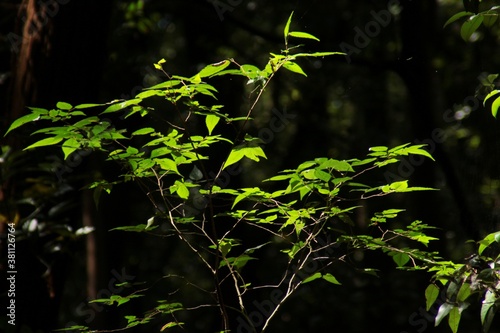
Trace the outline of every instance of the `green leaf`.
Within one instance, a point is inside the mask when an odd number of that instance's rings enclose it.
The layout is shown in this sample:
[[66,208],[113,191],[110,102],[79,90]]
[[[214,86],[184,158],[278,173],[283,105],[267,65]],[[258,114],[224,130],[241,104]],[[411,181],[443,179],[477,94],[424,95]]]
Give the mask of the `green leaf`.
[[403,267],[410,259],[410,258],[407,254],[398,252],[391,252],[392,258],[394,261],[398,266],[399,267]]
[[211,135],[213,130],[219,121],[220,119],[220,117],[216,115],[212,114],[208,114],[206,117],[205,121],[208,131],[209,135]]
[[67,140],[62,144],[62,148],[64,155],[64,159],[66,159],[75,151],[80,147],[80,144],[78,140],[74,138],[71,138]]
[[86,104],[80,104],[74,107],[74,109],[83,109],[95,107],[104,105],[106,104],[98,104],[88,103]]
[[342,52],[315,52],[311,53],[301,53],[295,54],[290,58],[305,57],[322,57],[334,55],[346,55],[346,53]]
[[436,300],[438,296],[440,291],[438,287],[434,284],[430,284],[426,289],[425,291],[426,305],[426,311],[430,311],[429,310]]
[[238,146],[238,147],[233,148],[228,157],[224,165],[223,169],[227,168],[229,165],[239,162],[244,156],[250,159],[258,162],[260,160],[259,157],[267,158],[264,152],[261,147]]
[[289,36],[297,38],[310,39],[317,40],[315,41],[320,41],[318,38],[308,33],[302,32],[292,31],[294,32],[289,32]]
[[147,128],[142,128],[133,132],[131,135],[144,135],[149,134],[155,132],[155,129],[150,127],[145,127]]
[[461,31],[461,36],[464,41],[469,41],[472,34],[478,29],[482,22],[483,22],[484,18],[482,15],[473,15],[466,21],[462,24]]
[[307,77],[306,73],[302,70],[302,69],[297,63],[289,61],[283,63],[283,67],[288,70],[292,72],[297,73],[303,75]]
[[500,106],[500,97],[499,97],[495,99],[492,104],[491,110],[493,117],[497,117],[498,110]]
[[230,63],[230,61],[228,60],[224,60],[222,61],[217,63],[211,64],[202,69],[198,74],[201,78],[205,77],[209,77],[220,72],[226,68]]
[[322,277],[324,280],[330,283],[338,285],[342,285],[341,284],[332,274],[328,273],[326,275],[325,273]]
[[56,105],[57,108],[63,110],[70,110],[72,109],[72,105],[68,103],[64,102],[58,102]]
[[132,105],[137,105],[143,100],[139,98],[135,98],[137,99],[133,99],[114,104],[111,105],[102,112],[101,114],[110,113],[118,111],[126,108]]
[[313,281],[317,279],[322,278],[322,274],[319,272],[317,272],[303,280],[302,283],[303,284]]
[[293,14],[295,13],[292,11],[284,28],[284,34],[285,44],[287,43],[289,31],[290,26]]
[[37,112],[33,111],[32,113],[28,114],[17,119],[13,122],[7,131],[4,135],[5,136],[11,131],[27,123],[39,120],[41,115],[43,114],[47,114],[49,110],[43,110],[46,112]]
[[131,226],[123,226],[114,228],[109,231],[119,230],[121,231],[138,232],[143,232],[147,230],[149,231],[154,229],[158,227],[159,226],[149,226],[145,224],[139,224],[141,225]]
[[457,333],[460,320],[461,316],[461,314],[458,307],[453,307],[449,314],[448,323],[453,333]]
[[59,136],[55,136],[55,137],[46,138],[39,141],[23,149],[24,150],[26,150],[38,147],[45,146],[55,145],[63,140],[63,137]]
[[471,12],[462,11],[454,15],[447,20],[443,27],[443,28],[461,18],[465,16],[470,16],[475,14]]
[[488,332],[493,320],[496,310],[495,302],[496,300],[495,292],[489,289],[488,289],[485,294],[484,300],[483,300],[480,313],[481,321],[483,328],[483,332]]
[[189,197],[189,190],[186,185],[182,182],[177,180],[176,182],[175,180],[175,186],[176,184],[177,188],[176,192],[178,196],[182,199],[187,200]]
[[452,304],[445,302],[439,307],[439,308],[438,312],[435,318],[435,326],[438,326],[443,319],[447,316],[454,307]]
[[478,242],[479,244],[478,250],[478,254],[481,255],[484,250],[494,242],[497,241],[498,243],[497,239],[500,239],[500,230],[499,232],[491,233]]
[[491,97],[500,93],[500,90],[495,90],[491,91],[484,99],[483,102],[483,106],[486,106],[486,101]]

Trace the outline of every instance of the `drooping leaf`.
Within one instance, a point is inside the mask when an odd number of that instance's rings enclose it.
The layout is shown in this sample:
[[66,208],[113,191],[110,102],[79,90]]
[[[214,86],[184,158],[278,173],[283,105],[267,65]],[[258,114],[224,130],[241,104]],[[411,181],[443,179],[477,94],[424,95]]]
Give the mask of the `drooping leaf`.
[[211,135],[213,130],[219,121],[220,119],[220,117],[216,115],[212,114],[208,114],[205,120],[209,135]]
[[67,140],[62,144],[62,148],[64,155],[64,159],[66,159],[75,151],[80,147],[80,144],[78,140],[74,138],[71,138]]
[[460,320],[461,318],[461,314],[458,307],[453,307],[449,314],[448,323],[453,333],[457,333],[459,325]]
[[483,102],[483,106],[486,106],[486,101],[493,96],[499,94],[500,92],[500,90],[494,90],[492,91],[484,98]]
[[474,15],[474,13],[465,11],[463,11],[455,14],[447,20],[443,27],[443,28],[461,18],[465,16],[469,16]]
[[11,124],[9,128],[4,135],[5,136],[11,131],[27,123],[39,120],[42,114],[44,114],[48,113],[48,110],[43,110],[46,112],[33,112],[17,119]]
[[306,73],[302,70],[302,69],[297,63],[289,61],[283,63],[283,67],[292,72],[297,73],[303,75],[307,77]]
[[342,284],[332,275],[333,274],[327,273],[323,275],[322,278],[323,279],[328,282],[333,284],[340,285]]
[[426,305],[426,311],[430,311],[429,310],[436,300],[438,296],[440,291],[438,287],[434,284],[430,284],[426,289],[425,291]]
[[438,312],[435,318],[435,326],[438,326],[443,319],[448,315],[453,308],[454,307],[452,304],[445,302],[439,307]]

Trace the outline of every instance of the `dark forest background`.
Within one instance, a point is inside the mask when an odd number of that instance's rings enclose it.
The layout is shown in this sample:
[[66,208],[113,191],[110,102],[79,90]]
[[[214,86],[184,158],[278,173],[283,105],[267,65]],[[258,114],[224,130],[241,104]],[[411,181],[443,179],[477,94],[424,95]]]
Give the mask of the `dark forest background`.
[[[274,109],[294,114],[286,128],[266,144],[265,152],[273,158],[230,179],[232,183],[244,185],[320,155],[339,159],[364,156],[371,145],[393,146],[407,142],[427,143],[436,161],[397,166],[393,173],[408,177],[412,185],[437,187],[440,191],[409,195],[394,202],[408,211],[409,219],[419,219],[438,228],[431,233],[440,239],[431,246],[445,258],[461,263],[471,250],[467,240],[476,240],[500,228],[499,125],[475,94],[483,76],[500,72],[498,24],[489,29],[481,28],[468,43],[460,38],[458,23],[442,28],[449,17],[463,9],[462,1],[448,0],[354,1],[172,0],[115,0],[5,1],[0,1],[0,98],[2,135],[13,120],[27,113],[27,106],[51,108],[60,100],[72,103],[101,103],[120,98],[130,98],[146,87],[164,79],[152,64],[165,57],[169,72],[190,76],[208,64],[229,58],[264,67],[269,53],[283,48],[283,25],[293,10],[295,30],[308,32],[322,39],[320,43],[304,43],[307,51],[347,51],[350,55],[301,62],[308,76],[282,74],[274,78],[258,111],[268,120]],[[94,175],[120,172],[102,164],[94,155],[63,163],[61,153],[15,155],[32,140],[27,134],[32,127],[4,138],[2,144],[11,146],[10,165],[2,158],[2,216],[18,212],[21,219],[32,211],[21,204],[12,209],[12,201],[33,199],[45,219],[17,227],[23,233],[17,237],[17,332],[30,333],[47,332],[73,323],[108,329],[123,327],[122,312],[87,305],[87,299],[104,296],[114,278],[123,282],[155,281],[175,268],[194,276],[184,251],[167,240],[107,231],[115,226],[142,224],[151,214],[150,208],[132,184],[104,197],[96,209],[90,192],[81,189]],[[424,291],[430,277],[426,273],[397,271],[391,261],[367,254],[358,258],[361,265],[383,267],[378,278],[345,272],[342,288],[319,284],[301,289],[282,310],[269,332],[448,332],[446,322],[434,329],[432,319],[425,311]],[[221,102],[229,112],[242,113],[248,104],[245,84],[220,83]],[[477,303],[462,316],[462,332],[480,332],[479,308]],[[216,331],[217,319],[204,316],[189,318],[198,323],[200,333]],[[150,299],[135,303],[135,311],[169,290],[159,282]],[[71,236],[81,226],[94,226],[96,232],[84,237]],[[55,169],[64,180],[64,186],[51,175]],[[12,328],[2,321],[0,331],[12,332]],[[483,1],[481,5],[487,8],[496,2]],[[500,332],[498,319],[491,330]],[[6,231],[2,225],[2,242]]]

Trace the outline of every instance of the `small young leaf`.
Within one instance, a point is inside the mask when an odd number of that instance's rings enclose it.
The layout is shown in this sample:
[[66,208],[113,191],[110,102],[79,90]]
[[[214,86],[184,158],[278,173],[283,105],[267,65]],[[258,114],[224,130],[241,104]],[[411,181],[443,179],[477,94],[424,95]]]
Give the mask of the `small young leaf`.
[[328,273],[322,276],[323,279],[328,282],[334,284],[341,285],[341,284],[332,274]]
[[62,148],[64,155],[64,159],[66,160],[71,154],[72,153],[80,147],[80,143],[75,138],[71,138],[67,140],[62,144]]
[[311,39],[318,41],[320,41],[318,38],[308,33],[302,32],[292,31],[294,32],[289,32],[289,36],[298,38]]
[[303,280],[302,283],[303,284],[313,281],[317,279],[322,278],[322,274],[319,272],[317,272]]
[[57,108],[63,110],[68,110],[72,109],[72,105],[68,103],[64,102],[58,102],[56,105]]
[[399,253],[394,253],[393,252],[392,257],[394,261],[398,266],[399,267],[403,267],[409,260],[410,259],[408,255],[404,253],[401,253],[397,252]]
[[45,114],[49,112],[45,109],[44,111],[46,112],[37,112],[33,111],[32,113],[26,115],[19,118],[14,121],[4,135],[5,136],[11,131],[27,123],[39,120],[41,114]]
[[284,28],[284,35],[285,43],[287,43],[289,31],[290,26],[293,14],[295,13],[292,11]]
[[217,63],[211,64],[202,69],[198,74],[200,78],[209,77],[218,73],[225,69],[230,63],[230,61],[228,60],[224,60],[222,61]]

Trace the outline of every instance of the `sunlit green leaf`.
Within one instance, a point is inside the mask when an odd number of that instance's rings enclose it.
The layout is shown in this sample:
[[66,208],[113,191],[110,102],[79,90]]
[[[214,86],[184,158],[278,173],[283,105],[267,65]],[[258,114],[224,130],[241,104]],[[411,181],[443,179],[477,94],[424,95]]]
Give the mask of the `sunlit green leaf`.
[[55,137],[46,138],[36,142],[33,144],[25,148],[24,150],[26,150],[38,147],[45,146],[55,145],[63,140],[63,137],[59,136],[55,136]]
[[217,63],[211,64],[202,69],[198,74],[201,78],[208,77],[209,77],[220,72],[226,68],[230,63],[230,61],[228,60],[224,60],[222,61]]
[[72,109],[72,105],[68,103],[64,102],[57,102],[56,107],[59,109],[64,110],[68,110]]
[[322,278],[323,279],[328,282],[333,284],[340,285],[342,284],[332,275],[333,274],[327,273],[323,275]]
[[33,111],[32,113],[28,114],[17,119],[11,124],[9,128],[6,132],[4,136],[8,134],[11,131],[27,123],[39,120],[41,115],[44,114],[48,113],[48,110],[44,110],[44,112],[37,112]]
[[306,74],[298,64],[294,62],[288,61],[283,63],[283,67],[289,70],[290,71],[306,76],[307,76]]
[[308,277],[302,281],[302,284],[305,284],[309,282],[313,281],[317,279],[322,278],[322,274],[319,272],[317,272],[312,275]]
[[321,41],[318,38],[308,33],[295,31],[293,31],[288,33],[289,36],[297,38],[312,39],[317,41]]
[[220,118],[219,116],[212,114],[208,114],[205,120],[209,135],[211,135],[213,130],[217,124],[219,122]]
[[285,44],[288,38],[289,30],[291,22],[294,13],[292,10],[292,13],[290,15],[284,28],[284,34]]

